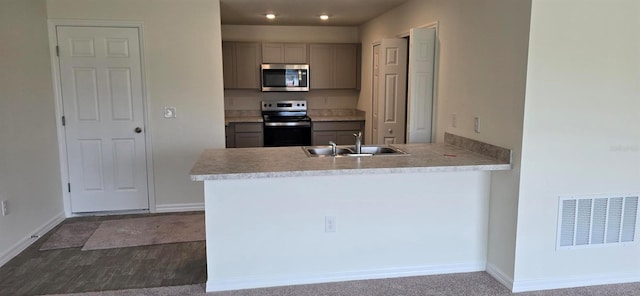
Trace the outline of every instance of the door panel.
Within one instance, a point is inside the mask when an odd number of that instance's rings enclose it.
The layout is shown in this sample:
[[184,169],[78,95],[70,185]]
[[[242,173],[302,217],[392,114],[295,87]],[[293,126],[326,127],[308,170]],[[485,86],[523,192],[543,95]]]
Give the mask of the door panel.
[[378,76],[379,84],[378,97],[377,141],[386,144],[398,144],[405,143],[406,107],[406,84],[407,62],[407,41],[404,39],[384,39],[381,43],[378,56],[379,62],[379,70]]
[[394,74],[387,74],[384,76],[385,80],[385,94],[383,98],[384,102],[384,123],[396,123],[396,118],[397,112],[396,107],[398,104],[398,96],[397,91],[398,87],[398,75]]
[[80,159],[82,167],[82,182],[76,184],[83,184],[82,188],[86,191],[100,191],[104,190],[104,185],[102,155],[102,142],[98,139],[87,139],[83,140],[79,140],[80,148]]
[[130,69],[108,69],[109,97],[112,108],[112,120],[124,120],[131,121],[133,118],[133,112],[132,91]]
[[77,119],[83,121],[95,121],[99,120],[99,107],[97,85],[97,77],[95,68],[74,68],[72,71],[73,79],[72,90],[76,98],[75,102],[76,108],[75,110]]
[[436,35],[435,28],[420,28],[411,30],[411,45],[409,57],[409,87],[407,113],[407,143],[431,143],[432,137],[433,101],[435,70],[435,47]]
[[[148,197],[145,142],[144,133],[144,114],[140,52],[138,33],[138,28],[84,27],[58,26],[56,30],[58,39],[63,111],[66,120],[65,133],[70,184],[71,208],[73,213],[86,212],[149,209]],[[141,128],[142,132],[136,132],[137,127]]]

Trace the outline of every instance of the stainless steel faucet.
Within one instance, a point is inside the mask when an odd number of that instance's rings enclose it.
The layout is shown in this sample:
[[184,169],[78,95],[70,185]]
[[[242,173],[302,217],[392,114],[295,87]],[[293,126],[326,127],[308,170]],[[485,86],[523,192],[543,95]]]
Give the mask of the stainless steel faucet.
[[331,141],[329,141],[330,146],[331,144],[332,152],[332,156],[336,156],[337,154],[337,144],[335,142]]
[[357,133],[352,134],[355,136],[355,153],[357,154],[361,154],[361,148],[362,132],[360,131]]

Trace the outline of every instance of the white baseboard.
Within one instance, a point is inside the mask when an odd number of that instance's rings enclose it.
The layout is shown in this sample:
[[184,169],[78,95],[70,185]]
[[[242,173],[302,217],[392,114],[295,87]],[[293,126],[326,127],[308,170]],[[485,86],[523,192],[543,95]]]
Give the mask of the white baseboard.
[[490,263],[487,263],[486,270],[486,272],[499,282],[510,290],[514,289],[513,288],[514,282],[513,278],[504,273],[501,269],[498,268],[494,265]]
[[206,285],[206,292],[224,291],[282,286],[333,282],[389,278],[432,275],[437,274],[459,273],[484,271],[486,262],[479,262],[477,263],[441,265],[395,268],[330,273],[293,275],[269,276],[239,278],[227,280],[218,280],[209,278]]
[[636,282],[640,282],[640,273],[634,273],[614,274],[606,275],[575,277],[529,280],[514,281],[513,285],[512,292],[516,293],[521,292],[545,290],[570,288],[590,286],[612,284],[616,284]]
[[159,213],[180,212],[195,211],[204,211],[204,203],[185,203],[181,204],[170,204],[156,205],[155,213]]
[[16,243],[7,250],[0,254],[0,267],[1,267],[23,251],[41,237],[59,224],[65,220],[65,215],[63,211],[36,229],[29,235],[25,237]]

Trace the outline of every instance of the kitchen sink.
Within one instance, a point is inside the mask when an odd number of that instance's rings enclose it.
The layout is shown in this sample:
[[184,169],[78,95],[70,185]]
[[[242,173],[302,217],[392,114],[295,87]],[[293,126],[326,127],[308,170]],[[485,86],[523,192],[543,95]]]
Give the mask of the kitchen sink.
[[[332,150],[331,146],[315,146],[313,147],[303,147],[304,151],[310,156],[314,157],[327,156],[332,156]],[[336,154],[342,155],[343,154],[348,154],[355,153],[351,150],[346,148],[338,147],[336,150]]]
[[336,149],[336,156],[332,155],[332,146],[320,146],[302,147],[303,151],[307,154],[308,157],[346,157],[369,156],[398,155],[407,155],[407,153],[395,147],[386,145],[363,145],[361,148],[361,153],[357,154],[354,146],[338,146]]

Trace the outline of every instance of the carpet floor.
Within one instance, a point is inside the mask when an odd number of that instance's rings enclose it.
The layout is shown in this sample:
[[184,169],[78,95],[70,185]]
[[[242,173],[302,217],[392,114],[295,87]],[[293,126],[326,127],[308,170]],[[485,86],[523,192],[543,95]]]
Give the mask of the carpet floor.
[[520,293],[513,294],[485,272],[467,273],[373,280],[353,281],[321,284],[290,286],[245,290],[208,293],[204,293],[204,285],[191,285],[115,291],[108,291],[91,293],[71,294],[75,296],[126,296],[143,295],[166,296],[191,295],[236,296],[327,296],[333,295],[346,296],[509,296],[513,295],[523,296],[640,296],[640,283],[610,285]]

